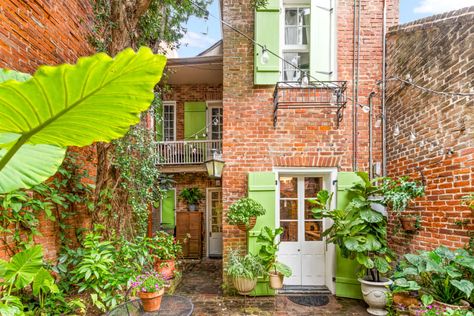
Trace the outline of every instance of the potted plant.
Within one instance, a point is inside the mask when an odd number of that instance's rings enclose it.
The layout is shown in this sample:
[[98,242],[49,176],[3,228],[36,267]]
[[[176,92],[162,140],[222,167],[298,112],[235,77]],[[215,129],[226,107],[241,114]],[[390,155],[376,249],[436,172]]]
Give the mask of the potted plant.
[[161,300],[164,293],[164,285],[165,283],[162,276],[156,272],[151,273],[147,273],[139,275],[131,284],[131,287],[137,290],[138,294],[143,306],[144,312],[150,312],[159,311],[161,304]]
[[229,255],[229,262],[226,271],[227,275],[232,278],[233,284],[239,294],[244,295],[248,295],[255,287],[257,283],[257,276],[264,274],[264,268],[258,256],[250,254],[244,255],[246,256],[241,256],[238,251],[231,251]]
[[255,226],[257,217],[265,214],[265,210],[261,204],[254,200],[250,198],[242,198],[230,206],[227,215],[227,222],[231,225],[237,225],[238,228],[244,231],[247,231],[251,229]]
[[183,189],[179,195],[179,198],[187,203],[189,211],[196,211],[200,202],[204,197],[203,193],[201,192],[199,188],[195,187],[191,188],[187,188]]
[[423,185],[416,181],[409,181],[408,177],[402,177],[395,179],[386,177],[381,179],[381,189],[383,197],[382,203],[389,206],[397,215],[401,223],[403,229],[410,232],[415,231],[420,228],[420,217],[414,214],[402,214],[402,212],[406,210],[412,200],[416,198],[424,195],[425,189]]
[[449,308],[453,310],[469,310],[470,306],[467,301],[471,296],[474,290],[474,256],[470,255],[465,249],[459,249],[452,251],[442,246],[432,251],[422,251],[417,254],[406,254],[403,260],[398,264],[397,270],[394,274],[394,285],[397,289],[409,286],[413,288],[417,288],[424,306],[430,305],[439,306],[445,309]]
[[375,185],[375,180],[370,181],[366,173],[360,172],[356,174],[362,179],[362,183],[356,183],[349,190],[352,199],[345,210],[328,210],[333,195],[325,190],[318,192],[317,199],[312,202],[317,207],[312,210],[315,218],[319,219],[324,217],[332,219],[333,225],[323,233],[328,243],[333,243],[338,246],[344,258],[354,259],[360,264],[362,269],[359,273],[362,292],[364,299],[369,306],[367,310],[371,315],[387,315],[386,309],[388,286],[393,282],[389,279],[381,276],[391,269],[390,264],[393,256],[388,247],[386,227],[387,227],[387,220],[386,216],[372,209],[373,203],[382,204],[381,200],[368,198],[380,196],[382,191],[379,187]]
[[182,250],[181,245],[177,242],[173,236],[163,231],[159,231],[153,236],[150,248],[152,254],[155,259],[155,268],[156,272],[160,273],[166,279],[170,279],[174,277],[176,262],[177,257],[181,254]]
[[283,233],[283,228],[279,227],[275,230],[265,226],[258,237],[257,235],[257,241],[262,245],[259,251],[259,256],[261,259],[265,268],[269,274],[269,280],[271,289],[280,289],[283,287],[283,283],[284,277],[290,277],[292,274],[291,268],[286,265],[282,263],[277,261],[277,254],[279,247],[280,241],[277,240],[279,235]]

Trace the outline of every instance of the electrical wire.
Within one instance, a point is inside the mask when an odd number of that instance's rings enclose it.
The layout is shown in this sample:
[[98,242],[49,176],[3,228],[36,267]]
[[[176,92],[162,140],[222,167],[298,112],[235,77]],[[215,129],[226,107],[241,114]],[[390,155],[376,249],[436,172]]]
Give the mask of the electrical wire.
[[[454,92],[446,91],[442,91],[436,90],[422,86],[422,85],[415,83],[411,80],[408,80],[400,78],[396,76],[391,76],[385,80],[385,82],[396,81],[402,82],[406,84],[410,85],[423,91],[426,92],[443,96],[468,97],[474,96],[474,93]],[[382,80],[378,81],[382,83]]]

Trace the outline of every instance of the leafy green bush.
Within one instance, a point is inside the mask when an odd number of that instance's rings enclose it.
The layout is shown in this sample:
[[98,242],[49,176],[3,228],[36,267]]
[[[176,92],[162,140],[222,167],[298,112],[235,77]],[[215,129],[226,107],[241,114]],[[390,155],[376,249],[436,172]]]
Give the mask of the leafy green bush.
[[408,206],[410,201],[415,198],[420,197],[424,195],[425,190],[424,186],[420,183],[416,181],[408,181],[408,177],[402,177],[395,179],[386,177],[381,179],[382,182],[380,186],[381,192],[383,195],[383,204],[390,206],[392,210],[398,213],[405,210]]
[[152,238],[150,244],[151,253],[153,257],[159,260],[173,260],[180,256],[182,252],[182,248],[180,244],[176,240],[173,236],[163,231],[158,231]]
[[251,254],[248,254],[244,256],[241,256],[238,251],[232,251],[229,255],[229,262],[227,266],[226,271],[227,275],[233,278],[239,278],[254,279],[261,275],[263,275],[265,272],[264,266],[263,266],[259,257]]
[[452,251],[447,248],[442,246],[432,251],[422,251],[417,254],[406,254],[403,260],[398,264],[397,270],[394,274],[394,291],[400,291],[407,288],[417,290],[426,295],[425,300],[429,300],[429,297],[446,304],[459,304],[461,299],[469,300],[474,290],[474,285],[472,281],[474,278],[474,257],[463,249],[459,249]]
[[179,198],[184,201],[189,205],[197,205],[204,197],[203,193],[201,192],[199,188],[195,187],[191,188],[187,188],[183,189],[179,195]]
[[242,198],[231,205],[227,214],[227,222],[231,225],[246,225],[247,229],[249,226],[251,216],[252,217],[256,217],[261,216],[265,214],[265,209],[261,204],[254,200],[250,198]]

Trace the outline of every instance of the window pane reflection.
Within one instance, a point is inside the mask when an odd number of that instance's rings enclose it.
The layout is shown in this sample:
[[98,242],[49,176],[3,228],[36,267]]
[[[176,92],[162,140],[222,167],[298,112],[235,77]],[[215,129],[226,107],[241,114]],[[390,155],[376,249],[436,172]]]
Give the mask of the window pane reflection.
[[293,177],[280,177],[280,197],[283,198],[297,198],[297,178]]
[[281,236],[281,241],[289,242],[298,241],[298,222],[294,221],[295,222],[281,221],[280,222],[280,227],[284,228],[283,229],[283,232]]
[[281,200],[280,203],[280,219],[297,219],[298,217],[298,201],[296,200]]
[[305,224],[305,241],[321,241],[322,239],[322,222],[318,221],[306,221]]
[[318,177],[306,177],[305,180],[305,197],[308,198],[314,198],[316,197],[318,192],[322,189],[322,178]]

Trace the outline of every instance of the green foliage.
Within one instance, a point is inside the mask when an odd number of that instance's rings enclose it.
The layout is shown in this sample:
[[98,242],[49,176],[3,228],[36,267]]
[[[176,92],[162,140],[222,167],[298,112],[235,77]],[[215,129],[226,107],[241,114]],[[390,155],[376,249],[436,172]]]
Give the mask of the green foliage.
[[463,200],[463,205],[467,206],[471,211],[474,211],[474,193],[471,193],[463,197],[462,202]]
[[286,265],[277,261],[277,254],[279,247],[280,242],[277,237],[283,233],[283,228],[280,227],[275,230],[265,226],[257,237],[257,241],[261,246],[258,254],[266,270],[268,271],[272,270],[278,273],[282,274],[286,277],[290,277],[292,273],[291,269]]
[[231,251],[229,255],[229,262],[227,266],[226,271],[227,275],[233,278],[239,278],[254,279],[261,275],[265,274],[265,269],[259,257],[252,254],[248,254],[244,256],[241,256],[238,251]]
[[200,202],[204,197],[203,193],[201,192],[199,188],[195,187],[191,187],[193,188],[187,188],[183,189],[179,195],[179,198],[184,201],[189,205],[196,205],[200,203]]
[[398,213],[405,210],[408,206],[410,201],[415,198],[420,197],[424,195],[425,189],[423,185],[416,181],[408,181],[409,177],[401,177],[397,179],[394,179],[386,177],[381,179],[382,182],[380,186],[383,196],[383,204],[390,206],[392,210]]
[[155,235],[152,238],[150,245],[151,254],[157,259],[162,260],[173,260],[177,258],[182,252],[182,248],[180,244],[176,240],[173,236],[163,231],[157,231]]
[[351,201],[347,206],[345,210],[328,210],[331,202],[332,195],[324,191],[318,193],[316,200],[311,202],[317,207],[312,210],[315,218],[329,218],[333,221],[333,225],[324,232],[322,236],[327,236],[326,242],[333,243],[338,246],[343,257],[354,259],[367,271],[360,271],[362,276],[365,272],[371,277],[373,281],[380,281],[379,273],[385,274],[391,269],[390,264],[392,260],[393,256],[388,247],[387,238],[387,218],[382,214],[372,209],[372,204],[381,204],[381,201],[373,198],[368,198],[378,196],[383,190],[375,185],[376,180],[370,181],[367,174],[360,172],[356,174],[361,178],[362,182],[354,184],[349,190]]
[[400,291],[409,286],[413,290],[418,289],[426,295],[425,300],[432,300],[433,298],[438,301],[449,304],[458,304],[461,299],[469,300],[474,290],[474,285],[472,281],[474,278],[474,257],[463,249],[459,249],[452,251],[445,247],[440,247],[432,251],[422,251],[417,254],[406,254],[394,274],[394,291]]
[[242,198],[230,206],[227,215],[227,222],[231,225],[246,225],[247,229],[249,228],[250,218],[255,217],[261,216],[265,214],[265,209],[261,204],[254,200],[250,198]]
[[[27,188],[42,182],[54,174],[63,160],[66,146],[85,146],[97,141],[108,141],[122,136],[128,131],[129,127],[139,121],[138,114],[149,107],[154,95],[152,91],[155,84],[159,81],[165,62],[165,57],[153,54],[148,48],[142,48],[136,53],[129,49],[125,50],[112,59],[104,54],[81,58],[76,65],[46,66],[40,67],[33,77],[23,82],[9,80],[0,84],[0,97],[3,114],[0,118],[0,193],[6,193],[21,188]],[[22,76],[10,75],[1,69],[2,77],[9,77],[17,79]]]
[[158,292],[165,286],[165,281],[161,275],[156,272],[147,272],[147,273],[139,275],[136,278],[131,284],[131,287],[137,289],[138,291],[145,292],[149,293]]

